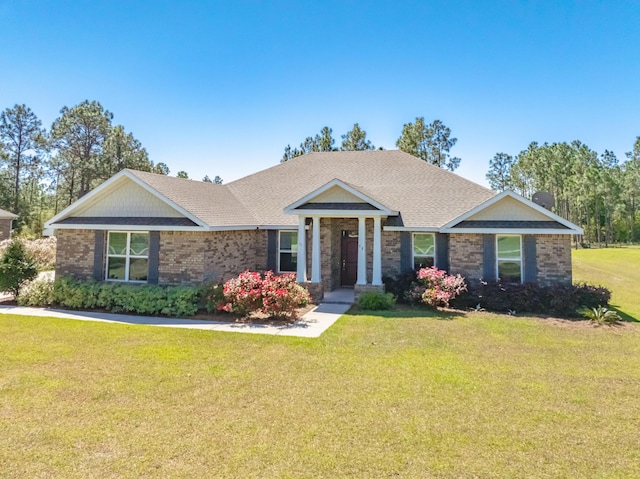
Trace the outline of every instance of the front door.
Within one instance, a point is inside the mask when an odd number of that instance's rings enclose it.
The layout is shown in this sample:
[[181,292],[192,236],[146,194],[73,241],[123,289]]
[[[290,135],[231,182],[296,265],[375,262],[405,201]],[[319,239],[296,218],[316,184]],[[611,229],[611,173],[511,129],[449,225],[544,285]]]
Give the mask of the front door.
[[353,287],[357,280],[358,254],[358,238],[356,232],[342,231],[341,266],[341,286]]

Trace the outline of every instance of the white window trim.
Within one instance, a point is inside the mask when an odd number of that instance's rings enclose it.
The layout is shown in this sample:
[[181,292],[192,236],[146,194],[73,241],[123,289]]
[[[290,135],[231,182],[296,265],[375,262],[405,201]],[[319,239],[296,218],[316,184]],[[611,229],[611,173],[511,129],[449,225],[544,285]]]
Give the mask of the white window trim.
[[[433,263],[435,267],[437,267],[436,260],[437,247],[435,233],[425,232],[413,232],[412,235],[412,246],[411,244],[412,260],[411,267],[413,268],[415,264],[415,257],[424,258],[433,257]],[[430,235],[433,237],[434,247],[434,251],[433,255],[425,255],[421,254],[415,255],[415,236],[419,234],[420,235]]]
[[[129,283],[141,283],[143,284],[148,282],[148,271],[147,274],[147,281],[135,280],[129,280],[130,259],[147,259],[147,265],[149,265],[149,257],[148,250],[146,256],[130,254],[130,248],[131,236],[132,234],[147,233],[149,236],[149,243],[150,241],[150,236],[148,231],[124,231],[114,230],[112,231],[107,231],[106,263],[105,264],[105,280],[107,281]],[[109,254],[110,233],[122,233],[127,234],[126,252],[124,255],[116,254]],[[125,258],[125,279],[117,279],[109,278],[109,260],[111,257],[116,258]]]
[[[297,234],[299,232],[296,230],[278,230],[278,237],[277,260],[277,269],[278,273],[297,273],[297,271],[282,271],[280,266],[281,260],[281,253],[289,253],[293,254],[294,253],[293,249],[281,249],[281,233],[285,232],[289,233],[293,233]],[[297,250],[296,253],[297,256]],[[293,247],[293,242],[292,245]]]
[[[524,277],[523,249],[523,240],[522,235],[516,234],[496,234],[495,240],[496,264],[495,262],[496,279],[500,278],[499,277],[499,261],[505,261],[518,262],[519,260],[520,266],[520,283],[523,283]],[[499,256],[498,239],[501,237],[518,237],[520,244],[520,255],[519,259],[507,258],[500,258]]]

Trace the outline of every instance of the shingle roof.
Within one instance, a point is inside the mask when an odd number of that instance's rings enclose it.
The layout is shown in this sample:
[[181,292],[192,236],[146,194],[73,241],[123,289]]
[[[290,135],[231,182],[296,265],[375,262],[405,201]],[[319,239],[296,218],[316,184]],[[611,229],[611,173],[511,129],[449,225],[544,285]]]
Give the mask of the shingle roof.
[[495,195],[493,191],[398,150],[311,153],[229,183],[228,186],[235,196],[246,208],[250,208],[263,224],[296,224],[296,218],[283,212],[283,208],[336,178],[350,185],[389,208],[400,212],[406,227],[440,227]]
[[182,208],[203,221],[210,226],[231,226],[254,225],[258,224],[258,220],[234,195],[226,185],[222,185],[172,177],[133,170],[128,170],[134,175],[164,196]]
[[[336,179],[389,209],[400,213],[401,226],[438,228],[496,195],[491,190],[397,150],[311,153],[253,174],[225,185],[202,182],[131,170],[126,171],[206,226],[231,228],[243,226],[264,227],[294,226],[298,224],[298,216],[284,213],[285,208]],[[347,209],[362,208],[366,206],[358,205]],[[73,215],[73,209],[66,214]]]

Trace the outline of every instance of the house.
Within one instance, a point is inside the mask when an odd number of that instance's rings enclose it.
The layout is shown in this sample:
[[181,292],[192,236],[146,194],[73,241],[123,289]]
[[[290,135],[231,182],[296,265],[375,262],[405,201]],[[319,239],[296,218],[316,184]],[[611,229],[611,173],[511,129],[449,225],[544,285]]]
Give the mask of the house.
[[18,216],[2,209],[0,209],[0,241],[10,238],[11,233],[12,229],[12,224],[13,220],[17,218]]
[[298,281],[305,284],[315,298],[340,286],[354,287],[356,295],[365,290],[382,290],[382,276],[430,265],[465,276],[468,281],[491,280],[552,284],[572,282],[570,235],[583,233],[579,227],[511,191],[498,193],[400,151],[313,152],[224,185],[205,183],[125,169],[48,221],[46,227],[54,231],[58,242],[56,274],[101,280],[161,284],[190,284],[227,279],[247,269],[297,273]]

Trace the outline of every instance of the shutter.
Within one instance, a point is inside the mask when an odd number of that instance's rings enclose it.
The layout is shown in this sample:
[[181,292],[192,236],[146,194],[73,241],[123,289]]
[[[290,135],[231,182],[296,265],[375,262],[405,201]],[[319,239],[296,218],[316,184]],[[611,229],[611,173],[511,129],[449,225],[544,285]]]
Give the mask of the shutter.
[[94,253],[93,276],[93,280],[100,281],[104,280],[105,239],[105,231],[100,230],[96,230],[95,233]]
[[523,282],[532,283],[537,281],[537,262],[536,239],[536,235],[523,235],[523,264],[524,262],[523,270]]
[[438,269],[446,271],[448,273],[450,268],[449,261],[449,235],[447,234],[436,233],[435,239],[436,243],[436,254],[435,263]]
[[277,272],[277,238],[278,230],[267,230],[267,269],[272,271]]
[[149,284],[158,284],[159,280],[159,261],[160,239],[160,232],[156,231],[150,231],[149,236],[148,281]]
[[483,281],[494,281],[497,279],[496,262],[496,236],[493,234],[485,234],[483,237]]
[[411,233],[404,231],[400,233],[400,272],[403,273],[413,270],[412,257],[412,248]]

